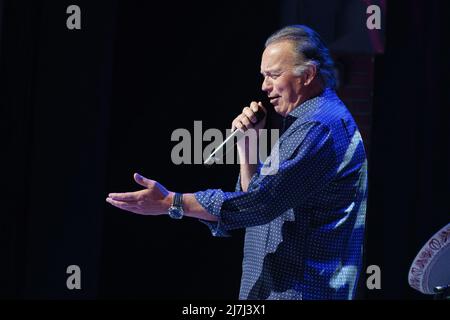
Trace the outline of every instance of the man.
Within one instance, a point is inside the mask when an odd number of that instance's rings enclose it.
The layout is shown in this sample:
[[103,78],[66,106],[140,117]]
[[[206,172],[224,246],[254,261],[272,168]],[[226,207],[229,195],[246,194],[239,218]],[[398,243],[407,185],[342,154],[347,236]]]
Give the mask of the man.
[[[231,229],[246,228],[240,299],[354,299],[357,281],[360,273],[367,194],[367,163],[362,140],[354,120],[334,91],[336,84],[332,60],[327,49],[317,34],[308,27],[296,25],[284,28],[274,34],[267,40],[261,63],[261,72],[264,78],[262,89],[268,96],[275,109],[284,119],[282,131],[278,143],[265,163],[251,164],[248,160],[250,148],[242,140],[237,144],[241,162],[240,173],[235,193],[218,190],[209,190],[183,195],[166,190],[161,184],[135,174],[135,181],[146,188],[138,192],[109,194],[107,201],[122,209],[141,214],[156,215],[167,213],[172,217],[184,216],[199,218],[209,226],[215,236],[225,235]],[[260,130],[265,124],[265,118],[256,124],[255,112],[260,108],[265,110],[261,103],[253,102],[233,121],[232,126],[244,131],[250,129]],[[276,155],[280,165],[275,174],[261,174],[263,170]]]

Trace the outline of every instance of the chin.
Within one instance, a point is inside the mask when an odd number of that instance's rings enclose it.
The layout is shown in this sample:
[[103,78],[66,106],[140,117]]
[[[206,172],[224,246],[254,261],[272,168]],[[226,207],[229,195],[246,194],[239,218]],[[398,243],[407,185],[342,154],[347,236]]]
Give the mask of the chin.
[[285,116],[285,110],[281,107],[277,105],[278,106],[274,106],[274,108],[275,112],[276,112],[282,116]]

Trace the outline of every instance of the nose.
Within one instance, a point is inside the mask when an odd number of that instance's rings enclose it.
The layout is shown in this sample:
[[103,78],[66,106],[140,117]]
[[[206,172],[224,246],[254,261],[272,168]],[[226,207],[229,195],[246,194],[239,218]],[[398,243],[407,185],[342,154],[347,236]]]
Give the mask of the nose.
[[272,83],[271,83],[269,78],[267,77],[268,76],[264,77],[264,79],[262,83],[262,88],[261,88],[263,92],[269,93],[272,89]]

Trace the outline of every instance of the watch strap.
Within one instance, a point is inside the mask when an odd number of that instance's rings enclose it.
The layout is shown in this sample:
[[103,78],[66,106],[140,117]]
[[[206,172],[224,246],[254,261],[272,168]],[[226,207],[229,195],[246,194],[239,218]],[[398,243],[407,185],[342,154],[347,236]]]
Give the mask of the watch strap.
[[182,194],[180,193],[175,193],[173,199],[173,201],[172,206],[182,208]]

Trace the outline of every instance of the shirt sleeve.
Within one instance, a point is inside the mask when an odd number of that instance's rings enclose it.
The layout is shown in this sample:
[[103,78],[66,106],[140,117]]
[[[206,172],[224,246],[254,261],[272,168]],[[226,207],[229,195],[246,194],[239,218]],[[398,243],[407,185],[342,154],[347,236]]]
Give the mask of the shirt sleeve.
[[[276,157],[280,159],[276,174],[260,174],[261,170],[252,177],[247,192],[243,192],[240,188],[240,179],[238,179],[237,187],[235,192],[225,192],[219,189],[212,189],[196,192],[195,197],[200,204],[210,213],[218,217],[219,221],[213,224],[208,224],[214,236],[223,236],[229,234],[225,231],[266,224],[284,213],[288,209],[296,207],[307,199],[312,194],[327,184],[336,174],[337,169],[333,138],[327,125],[316,122],[311,122],[302,125],[280,144],[279,149],[271,153],[270,158]],[[264,169],[263,165],[260,169]]]

